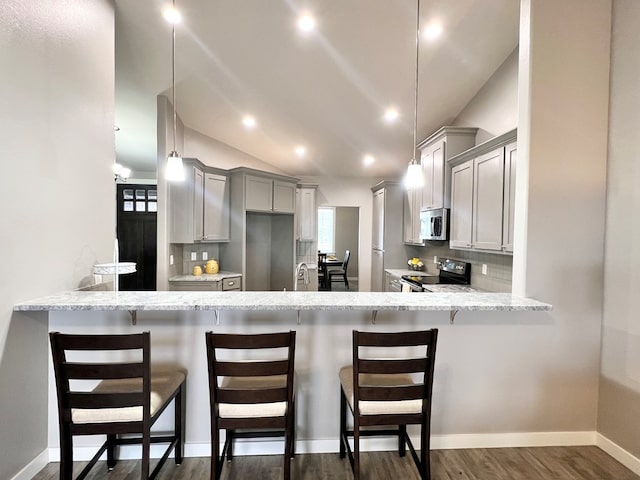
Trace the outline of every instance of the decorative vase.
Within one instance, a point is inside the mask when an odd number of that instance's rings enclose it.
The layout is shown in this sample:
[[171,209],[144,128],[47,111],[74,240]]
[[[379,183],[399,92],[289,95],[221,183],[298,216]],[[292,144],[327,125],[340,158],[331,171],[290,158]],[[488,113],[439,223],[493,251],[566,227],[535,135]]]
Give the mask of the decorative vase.
[[205,273],[210,274],[217,274],[219,271],[219,265],[217,261],[213,259],[207,261],[205,267]]

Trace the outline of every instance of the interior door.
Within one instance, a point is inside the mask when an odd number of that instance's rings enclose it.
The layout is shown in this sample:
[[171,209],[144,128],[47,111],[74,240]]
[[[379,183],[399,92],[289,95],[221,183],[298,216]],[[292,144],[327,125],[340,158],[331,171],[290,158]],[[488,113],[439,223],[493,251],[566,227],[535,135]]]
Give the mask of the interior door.
[[121,262],[136,262],[136,273],[121,275],[119,279],[119,289],[123,291],[156,291],[157,227],[157,185],[119,184],[117,188],[117,232],[119,243],[119,257]]

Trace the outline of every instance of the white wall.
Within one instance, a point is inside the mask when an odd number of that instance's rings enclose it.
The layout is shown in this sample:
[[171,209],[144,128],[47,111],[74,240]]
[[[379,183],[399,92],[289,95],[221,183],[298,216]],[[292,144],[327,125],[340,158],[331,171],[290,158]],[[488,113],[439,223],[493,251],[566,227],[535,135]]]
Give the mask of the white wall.
[[[372,210],[373,204],[371,187],[379,182],[367,178],[363,179],[336,177],[321,177],[312,176],[308,177],[301,177],[301,183],[318,184],[316,202],[318,206],[330,206],[359,207],[359,225],[358,274],[360,291],[370,291],[371,287],[372,219]],[[397,214],[402,216],[402,210]]]
[[242,166],[285,175],[289,174],[266,162],[250,155],[215,139],[207,136],[186,126],[184,132],[184,150],[183,157],[196,158],[206,165],[223,169],[230,169]]
[[640,458],[640,324],[637,311],[637,300],[640,289],[640,275],[637,268],[640,263],[640,196],[638,188],[640,184],[640,96],[640,58],[637,53],[640,46],[640,3],[635,0],[614,0],[612,50],[607,205],[607,227],[605,257],[605,281],[602,344],[602,357],[598,417],[598,431],[634,455]]
[[516,48],[474,97],[465,107],[452,124],[456,126],[475,127],[479,129],[476,138],[476,145],[518,127],[518,48]]
[[112,2],[107,0],[75,0],[63,2],[40,0],[3,0],[0,10],[0,63],[3,73],[0,77],[0,130],[2,134],[2,168],[4,180],[0,189],[0,259],[2,282],[0,293],[0,443],[0,478],[10,478],[47,448],[47,370],[49,362],[46,316],[28,316],[12,313],[13,303],[73,288],[90,279],[94,263],[111,261],[115,226],[115,190],[111,167],[114,157],[114,18]]

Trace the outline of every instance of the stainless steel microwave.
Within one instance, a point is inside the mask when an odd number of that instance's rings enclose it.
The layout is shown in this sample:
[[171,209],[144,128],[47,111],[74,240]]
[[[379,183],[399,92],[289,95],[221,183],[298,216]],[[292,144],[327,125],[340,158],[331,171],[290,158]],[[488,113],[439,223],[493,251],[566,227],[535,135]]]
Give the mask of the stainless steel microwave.
[[443,241],[448,240],[449,228],[449,209],[444,208],[440,209],[421,210],[420,214],[420,238],[429,241]]

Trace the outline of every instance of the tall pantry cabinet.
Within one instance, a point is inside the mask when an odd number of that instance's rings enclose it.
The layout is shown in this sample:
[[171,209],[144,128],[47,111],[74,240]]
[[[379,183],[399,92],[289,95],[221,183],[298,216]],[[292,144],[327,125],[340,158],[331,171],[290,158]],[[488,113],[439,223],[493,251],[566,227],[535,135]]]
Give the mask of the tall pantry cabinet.
[[384,291],[385,268],[398,268],[406,262],[403,240],[403,221],[401,213],[403,208],[404,196],[404,188],[400,183],[384,181],[372,187],[373,198],[372,241],[372,270],[371,291]]

